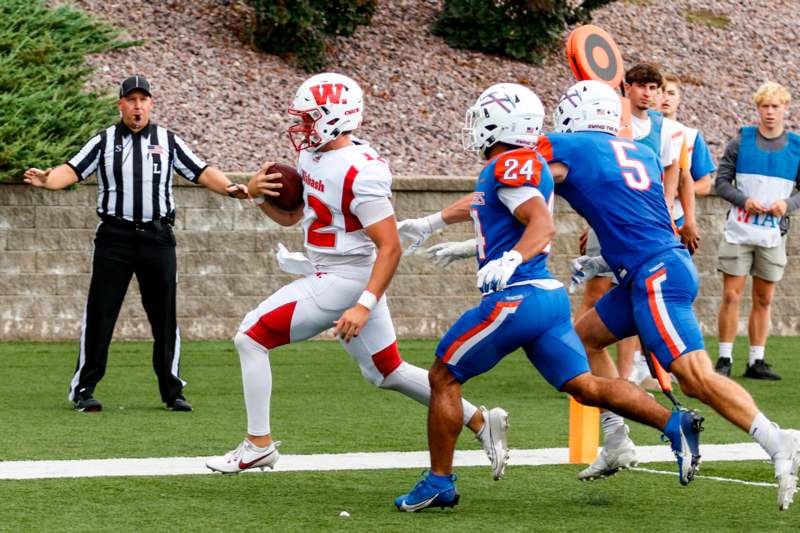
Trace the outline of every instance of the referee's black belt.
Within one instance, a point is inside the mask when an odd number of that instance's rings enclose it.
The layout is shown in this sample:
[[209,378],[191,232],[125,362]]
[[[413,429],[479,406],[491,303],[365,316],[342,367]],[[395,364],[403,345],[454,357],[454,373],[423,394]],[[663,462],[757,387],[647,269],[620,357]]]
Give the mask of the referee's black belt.
[[166,227],[174,225],[174,215],[163,217],[158,219],[145,222],[141,221],[130,221],[126,219],[118,217],[114,217],[106,214],[99,214],[102,221],[108,225],[124,229],[139,231],[162,232]]

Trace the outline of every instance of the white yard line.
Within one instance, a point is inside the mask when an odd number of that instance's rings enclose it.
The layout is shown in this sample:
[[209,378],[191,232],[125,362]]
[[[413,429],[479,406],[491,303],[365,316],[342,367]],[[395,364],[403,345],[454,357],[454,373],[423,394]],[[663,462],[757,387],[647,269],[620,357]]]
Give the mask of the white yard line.
[[[0,461],[0,479],[31,479],[87,477],[194,475],[211,473],[205,466],[206,457],[169,457],[163,458],[70,460],[48,461]],[[426,452],[393,452],[293,455],[282,455],[274,472],[304,471],[359,470],[408,468],[428,468],[430,455]],[[704,461],[768,460],[766,453],[755,443],[705,445],[701,447]],[[547,448],[543,449],[512,449],[509,465],[530,466],[568,464],[568,448]],[[655,446],[643,446],[637,448],[640,463],[669,462],[675,460],[668,445]],[[456,452],[454,465],[458,467],[488,465],[488,460],[482,450]]]
[[[754,486],[777,488],[778,484],[777,483],[755,482],[731,478],[715,476],[695,475],[694,479],[704,479],[725,482]],[[678,472],[673,472],[639,467],[635,467],[630,470],[641,472],[677,476]]]

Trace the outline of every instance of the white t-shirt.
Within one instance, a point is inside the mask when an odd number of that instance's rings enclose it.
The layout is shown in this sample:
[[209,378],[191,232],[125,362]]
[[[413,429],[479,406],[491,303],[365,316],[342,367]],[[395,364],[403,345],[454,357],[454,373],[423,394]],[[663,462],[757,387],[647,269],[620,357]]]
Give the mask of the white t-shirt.
[[[662,123],[659,155],[662,165],[666,167],[679,160],[683,142],[683,127],[675,121],[664,117]],[[633,136],[635,140],[640,140],[648,136],[651,130],[651,120],[649,116],[643,119],[632,116],[632,124]]]

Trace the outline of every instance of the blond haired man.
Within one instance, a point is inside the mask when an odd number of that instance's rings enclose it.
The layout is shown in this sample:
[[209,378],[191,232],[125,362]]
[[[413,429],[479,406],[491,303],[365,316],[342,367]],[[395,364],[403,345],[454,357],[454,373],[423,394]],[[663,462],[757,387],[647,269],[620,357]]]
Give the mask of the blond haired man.
[[749,360],[744,376],[756,379],[779,380],[780,376],[764,361],[764,350],[769,328],[770,308],[776,284],[782,278],[786,262],[785,235],[788,229],[788,214],[800,206],[800,193],[796,192],[800,177],[800,135],[785,131],[784,121],[792,97],[786,88],[774,82],[766,82],[759,87],[753,97],[757,113],[757,125],[742,127],[735,138],[728,143],[715,182],[717,193],[733,205],[728,214],[719,251],[719,268],[723,276],[723,295],[719,315],[719,357],[715,367],[719,373],[730,375],[732,363],[732,349],[737,329],[739,304],[746,277],[752,275],[752,306],[748,326],[750,349]]

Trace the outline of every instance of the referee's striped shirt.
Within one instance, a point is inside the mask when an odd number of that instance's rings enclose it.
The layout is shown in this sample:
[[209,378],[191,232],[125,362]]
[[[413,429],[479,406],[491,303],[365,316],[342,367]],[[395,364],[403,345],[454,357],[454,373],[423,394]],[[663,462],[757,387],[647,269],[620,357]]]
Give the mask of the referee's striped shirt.
[[67,164],[77,173],[79,181],[83,181],[96,171],[98,184],[97,213],[137,222],[146,222],[159,219],[171,213],[175,208],[172,187],[174,171],[196,184],[207,164],[197,157],[180,137],[165,128],[152,124],[135,133],[122,122],[99,132]]

